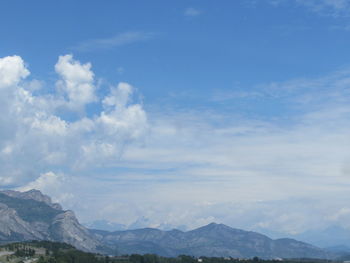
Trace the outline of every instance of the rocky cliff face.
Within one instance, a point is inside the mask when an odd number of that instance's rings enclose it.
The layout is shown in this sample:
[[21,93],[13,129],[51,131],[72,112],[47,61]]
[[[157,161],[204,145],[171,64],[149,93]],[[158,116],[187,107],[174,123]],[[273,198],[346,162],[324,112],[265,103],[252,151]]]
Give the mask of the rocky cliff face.
[[43,235],[38,231],[32,227],[29,223],[25,221],[20,218],[15,210],[10,208],[6,205],[0,203],[0,239],[3,240],[11,240],[11,241],[19,239],[21,240],[23,239],[27,240],[34,239],[44,239]]
[[81,226],[72,211],[65,211],[57,215],[52,222],[49,229],[51,236],[54,240],[58,240],[72,245],[79,249],[81,249],[97,251],[99,246],[101,246],[101,243],[91,235],[89,231],[85,227]]
[[102,245],[87,229],[80,225],[73,212],[63,210],[59,204],[52,203],[51,198],[36,190],[32,190],[27,192],[7,191],[0,191],[0,242],[3,243],[16,241],[33,240],[48,240],[65,242],[83,250],[97,252]]

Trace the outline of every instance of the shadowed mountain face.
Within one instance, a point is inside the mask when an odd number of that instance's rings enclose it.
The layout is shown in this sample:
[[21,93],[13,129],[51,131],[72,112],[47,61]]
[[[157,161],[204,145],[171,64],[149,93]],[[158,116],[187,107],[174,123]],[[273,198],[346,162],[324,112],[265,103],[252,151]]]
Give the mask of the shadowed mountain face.
[[148,228],[135,230],[119,231],[112,232],[91,230],[100,241],[111,246],[116,245],[120,254],[142,253],[154,253],[165,256],[176,256],[182,254],[197,256],[227,256],[243,258],[258,256],[264,258],[273,258],[277,257],[292,258],[302,257],[315,258],[327,258],[327,253],[323,250],[308,244],[291,239],[281,239],[273,240],[265,236],[255,232],[250,232],[232,228],[221,224],[212,223],[206,226],[187,232],[183,232],[178,230],[164,231]]
[[266,258],[282,257],[287,258],[328,258],[327,253],[323,250],[308,244],[291,239],[281,239],[273,240],[259,233],[245,231],[214,223],[185,233],[179,230],[164,231],[149,228],[132,230],[110,232],[98,230],[88,230],[79,223],[73,212],[63,210],[59,204],[52,203],[49,197],[36,190],[26,192],[6,191],[0,191],[0,243],[29,240],[48,240],[68,243],[82,250],[94,252],[113,251],[117,250],[117,254],[148,253],[153,253],[164,256],[176,256],[183,254],[198,256],[228,256],[240,258],[250,258],[255,256]]
[[32,190],[27,192],[5,191],[0,191],[0,242],[4,243],[16,241],[33,240],[51,240],[69,243],[80,249],[87,251],[97,251],[101,245],[95,237],[90,234],[88,230],[79,224],[72,211],[64,211],[59,204],[52,203],[49,197],[36,190]]

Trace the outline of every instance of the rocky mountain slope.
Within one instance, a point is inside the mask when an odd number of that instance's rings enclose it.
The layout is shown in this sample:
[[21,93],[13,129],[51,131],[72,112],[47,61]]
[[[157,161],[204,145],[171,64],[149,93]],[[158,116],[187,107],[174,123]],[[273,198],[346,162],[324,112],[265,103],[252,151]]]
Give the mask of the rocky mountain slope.
[[0,242],[4,243],[16,241],[33,240],[51,240],[65,242],[85,251],[99,251],[102,245],[87,229],[80,225],[73,212],[63,210],[59,204],[52,203],[50,197],[43,195],[40,191],[32,190],[27,192],[7,191],[0,191]]
[[165,256],[176,256],[182,254],[197,256],[222,256],[242,258],[248,258],[256,256],[263,258],[275,258],[279,257],[284,258],[326,258],[330,256],[325,251],[309,244],[290,239],[281,239],[273,240],[261,234],[232,228],[225,225],[212,223],[206,226],[187,232],[183,232],[178,230],[164,231],[149,228],[143,229],[111,232],[94,230],[95,236],[102,242],[109,245],[116,245],[120,254],[142,253],[154,253]]

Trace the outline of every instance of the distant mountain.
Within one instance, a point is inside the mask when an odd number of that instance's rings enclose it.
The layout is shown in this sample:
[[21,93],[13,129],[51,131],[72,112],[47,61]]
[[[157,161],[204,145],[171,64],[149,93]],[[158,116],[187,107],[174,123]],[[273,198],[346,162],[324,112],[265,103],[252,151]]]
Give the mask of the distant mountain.
[[[350,253],[350,230],[343,227],[337,226],[328,226],[328,227],[321,229],[307,230],[307,231],[292,235],[293,234],[289,234],[288,237],[312,244],[319,247],[324,248],[330,249],[332,251],[345,251]],[[275,238],[285,237],[286,235],[285,233],[273,231],[263,228],[256,228],[255,231],[262,233],[270,237]]]
[[63,210],[59,204],[52,203],[50,197],[43,195],[40,191],[34,190],[25,192],[9,191],[0,191],[0,243],[6,243],[15,241],[34,240],[51,240],[69,243],[80,249],[87,251],[98,251],[102,244],[84,227],[80,225],[73,212]]
[[[145,217],[142,216],[133,222],[127,225],[113,222],[106,220],[94,220],[96,221],[82,223],[84,226],[90,229],[95,229],[113,232],[113,231],[117,231],[132,230],[144,228],[149,225],[151,221]],[[174,229],[174,225],[170,224],[162,223],[164,224],[159,224],[156,228],[163,230],[169,230]],[[176,228],[181,230],[183,231],[187,229],[185,225],[177,225]]]
[[125,225],[116,223],[105,220],[98,220],[88,223],[83,223],[84,226],[91,229],[97,229],[107,231],[117,231],[126,230],[129,228]]
[[228,256],[240,258],[248,258],[256,256],[263,258],[275,258],[279,257],[284,258],[326,258],[329,256],[326,251],[308,244],[291,239],[281,239],[273,240],[261,234],[232,228],[225,225],[212,223],[206,226],[187,232],[183,232],[179,230],[163,231],[156,229],[148,228],[135,230],[119,231],[111,232],[95,230],[91,230],[95,235],[98,240],[107,245],[112,246],[117,246],[119,254],[128,254],[137,253],[141,254],[148,253],[153,253],[165,256],[176,256],[182,254],[197,256]]

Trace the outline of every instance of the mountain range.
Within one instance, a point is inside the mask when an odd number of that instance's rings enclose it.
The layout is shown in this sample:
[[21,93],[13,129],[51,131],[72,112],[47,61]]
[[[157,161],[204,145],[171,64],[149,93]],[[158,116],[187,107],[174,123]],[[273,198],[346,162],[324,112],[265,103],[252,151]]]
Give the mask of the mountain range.
[[128,254],[136,253],[140,254],[151,253],[171,257],[183,254],[195,256],[210,256],[244,258],[250,258],[256,256],[263,258],[329,258],[334,256],[327,251],[309,244],[292,239],[283,238],[274,240],[264,235],[254,232],[237,229],[221,224],[212,223],[197,229],[185,232],[178,230],[163,231],[158,229],[148,228],[110,232],[108,231],[88,229],[80,224],[72,211],[63,209],[59,204],[53,203],[49,197],[36,190],[31,190],[26,192],[8,191],[0,191],[0,243],[29,240],[47,240],[64,242],[86,251],[107,253]]
[[306,243],[290,239],[281,239],[273,240],[259,233],[235,229],[222,224],[213,223],[194,230],[185,232],[178,230],[163,231],[158,229],[147,228],[134,230],[118,231],[112,232],[97,230],[91,230],[101,243],[111,246],[116,246],[119,254],[124,254],[139,253],[137,254],[152,253],[172,257],[182,254],[197,256],[248,258],[256,256],[263,258],[294,258],[298,257],[309,258],[327,258],[328,256],[326,251]]

